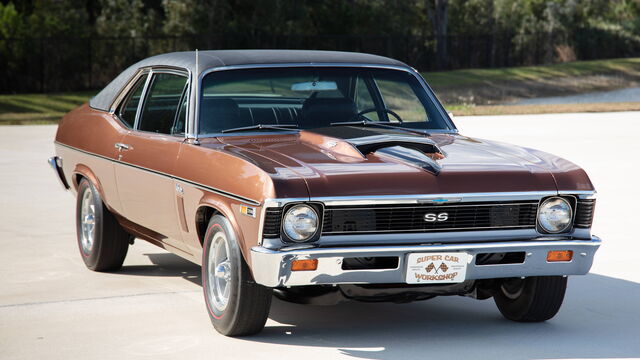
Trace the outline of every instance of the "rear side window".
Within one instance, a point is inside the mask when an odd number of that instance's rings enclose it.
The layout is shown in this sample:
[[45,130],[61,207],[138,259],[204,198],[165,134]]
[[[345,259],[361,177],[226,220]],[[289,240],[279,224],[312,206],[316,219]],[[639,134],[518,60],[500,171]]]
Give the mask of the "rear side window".
[[127,126],[132,128],[134,126],[136,114],[144,86],[147,76],[143,76],[137,80],[132,89],[128,95],[126,99],[121,106],[118,114],[120,118]]
[[[152,79],[139,121],[138,129],[143,131],[167,134],[177,134],[184,133],[184,119],[178,119],[179,109],[183,103],[186,88],[187,78],[176,74],[158,73],[153,75]],[[185,112],[180,110],[180,116],[185,116]]]

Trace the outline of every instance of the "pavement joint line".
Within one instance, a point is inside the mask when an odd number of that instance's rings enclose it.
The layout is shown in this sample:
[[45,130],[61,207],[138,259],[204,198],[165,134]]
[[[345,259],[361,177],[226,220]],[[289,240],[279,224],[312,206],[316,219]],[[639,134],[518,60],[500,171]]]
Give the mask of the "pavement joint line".
[[48,301],[38,302],[24,303],[12,304],[0,305],[0,309],[18,307],[35,306],[44,305],[59,304],[80,302],[100,300],[116,299],[123,298],[142,297],[146,296],[167,295],[171,295],[193,293],[198,293],[201,291],[195,290],[191,290],[187,291],[159,292],[142,293],[138,294],[121,295],[100,297],[74,299],[62,300]]

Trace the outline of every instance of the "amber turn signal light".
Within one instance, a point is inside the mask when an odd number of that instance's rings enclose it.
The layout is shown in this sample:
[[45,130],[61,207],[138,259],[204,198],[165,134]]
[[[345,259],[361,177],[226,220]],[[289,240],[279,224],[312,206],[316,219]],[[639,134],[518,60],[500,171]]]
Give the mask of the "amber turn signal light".
[[291,270],[294,271],[313,271],[317,269],[318,261],[317,259],[308,259],[304,260],[296,260],[292,261],[291,266]]
[[547,257],[547,261],[550,262],[567,262],[572,260],[573,252],[574,251],[569,250],[566,250],[562,251],[549,251]]

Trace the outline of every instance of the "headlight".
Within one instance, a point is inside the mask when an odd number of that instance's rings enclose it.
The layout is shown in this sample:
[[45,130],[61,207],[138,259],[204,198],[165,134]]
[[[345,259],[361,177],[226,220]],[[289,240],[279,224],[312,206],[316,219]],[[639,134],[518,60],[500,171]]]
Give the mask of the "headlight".
[[573,215],[571,206],[567,200],[559,197],[551,197],[542,202],[538,211],[538,223],[543,230],[549,233],[559,233],[568,229],[571,225]]
[[316,232],[318,228],[318,216],[316,212],[311,206],[300,204],[292,207],[287,211],[284,217],[283,228],[284,232],[287,236],[290,239],[297,242],[302,242],[311,238]]

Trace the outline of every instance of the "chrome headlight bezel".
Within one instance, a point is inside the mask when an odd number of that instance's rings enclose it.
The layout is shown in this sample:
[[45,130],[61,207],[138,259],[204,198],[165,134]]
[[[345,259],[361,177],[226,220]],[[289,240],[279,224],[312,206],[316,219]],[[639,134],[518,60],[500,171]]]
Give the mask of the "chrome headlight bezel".
[[[536,217],[536,223],[539,232],[549,234],[558,234],[570,232],[573,227],[574,217],[574,208],[575,200],[572,205],[571,199],[558,196],[550,196],[552,197],[545,198],[540,201]],[[549,220],[548,208],[555,206],[559,206],[564,207],[560,211],[564,210],[566,215],[564,217],[561,228],[551,224],[559,221],[556,219]],[[558,209],[553,213],[557,214]]]
[[[296,203],[287,205],[283,212],[282,219],[281,232],[283,240],[298,243],[305,243],[314,241],[318,239],[320,235],[322,224],[322,207],[316,204],[306,203]],[[301,232],[296,231],[292,226],[289,226],[290,222],[290,215],[292,216],[297,211],[299,215],[301,215],[300,210],[304,211],[308,215],[315,217],[315,227],[313,231]]]

